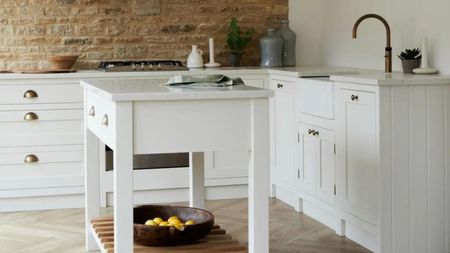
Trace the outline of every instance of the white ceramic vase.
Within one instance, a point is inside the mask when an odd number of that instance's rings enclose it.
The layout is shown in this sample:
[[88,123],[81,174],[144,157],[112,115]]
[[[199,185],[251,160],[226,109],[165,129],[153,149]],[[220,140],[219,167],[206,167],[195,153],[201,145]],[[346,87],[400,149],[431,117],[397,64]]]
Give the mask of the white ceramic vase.
[[199,50],[197,45],[192,45],[192,51],[189,55],[187,61],[187,67],[190,68],[203,68],[203,59],[202,55],[203,53],[200,49]]
[[421,64],[420,68],[413,69],[413,73],[418,74],[434,74],[438,72],[437,69],[436,69],[429,67],[428,63],[427,38],[428,37],[424,37],[423,39],[422,48],[422,57]]

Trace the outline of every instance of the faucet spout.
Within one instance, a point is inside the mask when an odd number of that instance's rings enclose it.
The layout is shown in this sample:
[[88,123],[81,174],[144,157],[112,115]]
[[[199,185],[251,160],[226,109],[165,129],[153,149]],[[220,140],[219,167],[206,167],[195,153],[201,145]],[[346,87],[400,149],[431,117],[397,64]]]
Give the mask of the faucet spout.
[[357,30],[361,22],[369,18],[374,18],[379,20],[384,24],[386,31],[386,36],[385,59],[385,72],[389,73],[392,72],[392,57],[391,36],[391,32],[390,27],[387,21],[382,17],[376,14],[366,14],[357,20],[353,27],[352,36],[355,40],[357,37]]

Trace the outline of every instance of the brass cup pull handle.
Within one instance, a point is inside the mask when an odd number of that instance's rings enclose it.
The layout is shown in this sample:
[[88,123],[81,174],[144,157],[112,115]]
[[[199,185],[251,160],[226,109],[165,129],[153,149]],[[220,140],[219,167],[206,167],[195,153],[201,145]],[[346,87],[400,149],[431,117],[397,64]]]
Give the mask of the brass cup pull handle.
[[278,83],[277,85],[277,89],[278,87],[279,89],[284,87],[283,86],[282,84]]
[[23,95],[24,98],[37,98],[38,96],[37,92],[33,90],[27,90]]
[[92,117],[95,116],[95,110],[94,106],[92,106],[89,111],[88,113],[90,117],[91,115]]
[[351,95],[351,100],[354,101],[358,101],[359,99],[358,95]]
[[38,120],[39,118],[39,116],[35,113],[33,112],[29,112],[24,115],[24,120],[27,121],[31,121]]
[[101,122],[102,125],[104,126],[108,126],[109,122],[108,121],[108,116],[109,115],[105,114]]
[[35,163],[39,162],[39,158],[35,155],[34,154],[30,154],[26,156],[24,160],[25,163]]

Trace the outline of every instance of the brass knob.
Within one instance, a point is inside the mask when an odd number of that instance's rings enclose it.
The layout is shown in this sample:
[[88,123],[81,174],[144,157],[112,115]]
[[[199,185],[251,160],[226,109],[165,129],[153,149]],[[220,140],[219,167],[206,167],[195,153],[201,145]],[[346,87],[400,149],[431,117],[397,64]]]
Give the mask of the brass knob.
[[351,100],[354,101],[360,100],[359,99],[358,95],[351,95]]
[[93,105],[90,109],[88,114],[90,115],[88,116],[95,116],[95,109]]
[[27,90],[23,95],[24,98],[37,98],[38,96],[37,92],[33,90]]
[[310,129],[308,130],[308,134],[310,134],[310,135],[314,133],[314,130]]
[[277,84],[277,88],[283,88],[283,85],[279,83]]
[[314,131],[313,136],[319,136],[319,131]]
[[102,120],[101,124],[104,126],[108,126],[109,122],[108,121],[108,116],[109,115],[105,114]]
[[24,115],[24,120],[28,121],[32,121],[40,119],[39,118],[39,117],[36,113],[32,112],[29,112]]
[[26,156],[24,160],[25,163],[35,163],[39,162],[39,158],[35,155],[34,154],[30,154]]

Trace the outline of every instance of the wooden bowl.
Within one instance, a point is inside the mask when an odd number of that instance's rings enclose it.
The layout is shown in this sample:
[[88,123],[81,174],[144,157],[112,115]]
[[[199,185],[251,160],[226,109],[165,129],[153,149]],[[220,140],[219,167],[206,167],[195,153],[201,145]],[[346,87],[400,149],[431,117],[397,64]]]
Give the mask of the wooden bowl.
[[51,56],[47,58],[54,69],[71,69],[72,67],[75,63],[79,56],[77,55],[59,55],[55,56]]
[[[134,241],[137,243],[148,246],[172,246],[192,243],[201,239],[211,231],[214,223],[214,216],[209,212],[201,209],[179,206],[157,205],[145,205],[134,208]],[[180,220],[184,222],[191,219],[195,221],[194,225],[185,226],[183,232],[174,227],[168,227],[150,226],[144,225],[147,220],[159,217],[165,220],[174,215],[181,219]]]

